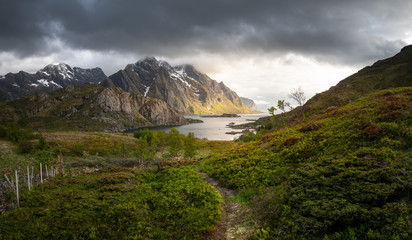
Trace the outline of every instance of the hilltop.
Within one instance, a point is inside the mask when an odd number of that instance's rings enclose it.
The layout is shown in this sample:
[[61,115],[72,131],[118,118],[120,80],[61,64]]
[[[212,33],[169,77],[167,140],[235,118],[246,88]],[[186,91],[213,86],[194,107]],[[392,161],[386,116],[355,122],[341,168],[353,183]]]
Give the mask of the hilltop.
[[298,107],[287,113],[275,116],[275,121],[271,123],[268,118],[261,119],[257,124],[266,125],[270,128],[272,125],[277,126],[282,126],[284,121],[291,122],[300,120],[304,117],[311,116],[315,114],[320,114],[337,107],[343,106],[369,94],[386,89],[412,86],[412,45],[403,48],[399,53],[392,57],[378,61],[371,66],[366,67],[354,74],[340,81],[336,86],[332,86],[329,90],[317,94],[306,102],[303,107]]

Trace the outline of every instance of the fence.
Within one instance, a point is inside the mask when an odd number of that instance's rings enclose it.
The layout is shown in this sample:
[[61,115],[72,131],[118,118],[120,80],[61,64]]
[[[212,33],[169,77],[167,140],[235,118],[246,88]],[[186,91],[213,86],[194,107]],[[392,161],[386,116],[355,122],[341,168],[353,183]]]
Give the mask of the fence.
[[[20,168],[14,172],[10,177],[4,174],[5,179],[11,191],[15,192],[16,198],[16,202],[12,203],[19,207],[20,203],[20,195],[22,186],[27,185],[28,191],[32,191],[34,184],[43,184],[48,179],[56,177],[59,173],[59,169],[58,169],[52,165],[48,167],[46,164],[43,169],[42,163],[39,164],[39,169],[38,173],[34,173],[34,169],[33,165],[30,169],[29,165],[23,172]],[[14,174],[14,179],[12,177]]]

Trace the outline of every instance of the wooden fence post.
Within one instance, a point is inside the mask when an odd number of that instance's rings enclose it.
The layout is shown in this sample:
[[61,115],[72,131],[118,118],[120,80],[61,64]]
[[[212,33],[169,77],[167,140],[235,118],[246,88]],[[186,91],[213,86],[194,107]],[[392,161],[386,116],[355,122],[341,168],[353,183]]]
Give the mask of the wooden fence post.
[[14,191],[15,189],[14,184],[13,184],[7,176],[8,175],[4,174],[5,177],[10,186]]
[[16,184],[16,191],[17,203],[17,207],[19,207],[19,195],[18,180],[18,175],[17,170],[15,170]]
[[27,181],[29,192],[31,189],[30,174],[29,166],[27,166]]
[[47,178],[49,178],[49,174],[48,169],[46,164],[45,168],[46,170],[46,174]]
[[40,163],[40,173],[41,183],[43,183],[43,179],[42,168],[42,163]]

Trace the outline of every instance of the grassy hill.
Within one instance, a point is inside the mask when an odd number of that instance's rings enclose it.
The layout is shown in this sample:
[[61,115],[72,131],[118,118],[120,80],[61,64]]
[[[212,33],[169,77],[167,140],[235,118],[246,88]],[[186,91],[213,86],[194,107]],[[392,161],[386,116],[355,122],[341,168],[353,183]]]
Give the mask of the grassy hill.
[[383,60],[377,62],[371,66],[365,68],[343,80],[336,85],[332,87],[327,91],[316,95],[306,103],[304,111],[308,114],[321,111],[331,106],[342,106],[359,98],[366,96],[371,93],[385,89],[399,87],[406,87],[412,85],[412,46],[406,46],[401,51],[401,52],[390,58]]
[[255,141],[236,148],[228,153],[212,157],[203,163],[203,170],[230,188],[238,189],[253,208],[262,228],[258,231],[257,236],[263,239],[356,239],[394,239],[407,239],[412,236],[411,225],[412,155],[411,149],[412,137],[412,87],[407,87],[381,91],[359,99],[327,113],[312,116],[300,124],[276,130]]
[[412,86],[412,45],[405,47],[396,55],[387,59],[378,61],[371,66],[366,67],[354,74],[341,81],[335,86],[324,92],[317,94],[306,102],[303,107],[298,107],[289,112],[275,116],[275,121],[270,121],[269,117],[263,118],[255,124],[249,125],[263,125],[267,128],[275,127],[279,128],[285,125],[284,122],[292,123],[294,121],[300,121],[305,117],[325,112],[333,108],[343,106],[360,98],[381,90],[400,87],[405,87]]

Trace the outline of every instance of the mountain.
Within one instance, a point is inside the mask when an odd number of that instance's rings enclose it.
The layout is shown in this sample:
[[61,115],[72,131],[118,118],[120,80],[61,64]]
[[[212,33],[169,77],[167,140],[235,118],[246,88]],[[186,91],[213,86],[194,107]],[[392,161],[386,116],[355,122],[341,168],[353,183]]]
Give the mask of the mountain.
[[75,67],[71,68],[69,65],[62,63],[57,63],[48,65],[42,69],[33,74],[22,71],[15,73],[9,73],[3,76],[0,76],[0,101],[11,101],[25,96],[38,95],[44,93],[48,93],[69,86],[75,86],[87,83],[99,83],[107,77],[100,68],[86,69]]
[[248,108],[254,111],[260,111],[257,107],[254,101],[251,99],[244,97],[240,97],[242,101],[245,105]]
[[0,123],[5,124],[14,123],[24,127],[29,127],[35,129],[72,130],[95,131],[122,131],[147,126],[170,125],[180,125],[188,122],[183,115],[161,100],[137,94],[125,92],[119,88],[113,87],[106,88],[96,84],[85,84],[77,87],[70,86],[51,93],[21,98],[14,101],[0,103]]
[[238,95],[221,82],[219,83],[206,75],[198,71],[192,65],[184,65],[173,67],[164,61],[159,61],[153,57],[149,57],[132,64],[128,64],[124,70],[121,70],[105,79],[101,84],[110,87],[116,86],[128,92],[136,93],[163,100],[178,110],[188,114],[234,113],[250,113],[254,111],[247,108]]

